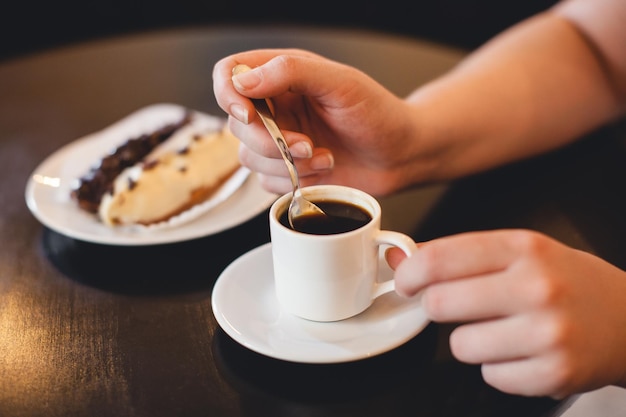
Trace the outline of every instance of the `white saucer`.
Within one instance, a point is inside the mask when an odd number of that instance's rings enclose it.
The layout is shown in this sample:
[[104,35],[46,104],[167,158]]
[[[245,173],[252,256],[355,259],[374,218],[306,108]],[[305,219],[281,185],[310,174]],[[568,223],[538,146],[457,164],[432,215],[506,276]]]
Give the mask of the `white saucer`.
[[[214,314],[218,323],[230,337],[247,348],[270,357],[294,362],[313,363],[333,363],[353,361],[378,355],[402,345],[421,332],[429,322],[421,306],[421,297],[406,299],[392,293],[386,294],[376,300],[369,309],[357,316],[338,322],[322,323],[305,320],[281,311],[274,294],[273,273],[271,254],[271,242],[250,251],[234,261],[222,272],[213,289],[212,304]],[[391,278],[391,271],[383,259],[380,280]]]
[[[104,129],[67,144],[46,158],[32,173],[26,187],[25,196],[28,207],[36,218],[47,227],[70,237],[89,242],[114,245],[146,245],[170,243],[208,236],[235,226],[257,215],[270,206],[277,196],[267,192],[261,187],[255,174],[243,171],[235,175],[204,208],[202,212],[191,220],[171,227],[142,230],[108,227],[98,220],[95,216],[80,209],[70,196],[71,188],[76,180],[87,172],[91,165],[117,145],[129,138],[156,128],[169,121],[174,122],[181,118],[186,108],[175,104],[163,103],[143,108]],[[195,112],[205,125],[219,127],[224,120],[207,114]]]

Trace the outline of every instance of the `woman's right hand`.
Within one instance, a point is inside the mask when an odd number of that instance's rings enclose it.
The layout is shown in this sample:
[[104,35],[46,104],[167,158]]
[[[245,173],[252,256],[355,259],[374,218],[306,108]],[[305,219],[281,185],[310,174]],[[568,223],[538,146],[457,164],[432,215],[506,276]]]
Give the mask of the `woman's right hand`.
[[[243,165],[258,173],[262,184],[267,190],[282,194],[292,189],[287,169],[276,146],[257,115],[249,98],[271,97],[276,119],[295,159],[302,186],[324,183],[342,184],[359,188],[376,195],[385,195],[407,186],[415,180],[406,174],[415,164],[413,149],[416,136],[411,107],[364,73],[354,68],[303,50],[291,49],[250,50],[229,56],[216,63],[213,71],[214,91],[218,105],[229,114],[229,128],[241,140],[240,159]],[[233,77],[232,70],[238,64],[247,64],[252,70]]]

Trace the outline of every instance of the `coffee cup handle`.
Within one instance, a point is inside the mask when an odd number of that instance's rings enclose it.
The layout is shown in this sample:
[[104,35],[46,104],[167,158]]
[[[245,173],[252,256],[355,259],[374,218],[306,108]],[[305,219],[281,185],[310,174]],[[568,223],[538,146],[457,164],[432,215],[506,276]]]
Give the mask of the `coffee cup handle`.
[[[380,230],[375,237],[375,243],[379,246],[383,244],[387,244],[399,248],[409,257],[418,250],[415,241],[403,233],[385,230]],[[391,279],[375,285],[372,298],[376,298],[384,294],[395,290],[395,280]]]

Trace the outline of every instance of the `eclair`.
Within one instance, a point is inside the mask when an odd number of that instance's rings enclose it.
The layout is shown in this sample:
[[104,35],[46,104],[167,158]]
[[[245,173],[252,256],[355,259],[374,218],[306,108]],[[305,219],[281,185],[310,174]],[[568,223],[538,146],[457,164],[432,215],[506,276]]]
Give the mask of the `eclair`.
[[72,197],[82,209],[94,214],[106,225],[111,227],[134,225],[149,226],[165,222],[207,200],[241,167],[238,157],[239,142],[224,124],[219,128],[203,126],[202,121],[196,119],[193,112],[188,112],[178,121],[166,124],[156,130],[129,139],[105,156],[80,179],[72,192]]

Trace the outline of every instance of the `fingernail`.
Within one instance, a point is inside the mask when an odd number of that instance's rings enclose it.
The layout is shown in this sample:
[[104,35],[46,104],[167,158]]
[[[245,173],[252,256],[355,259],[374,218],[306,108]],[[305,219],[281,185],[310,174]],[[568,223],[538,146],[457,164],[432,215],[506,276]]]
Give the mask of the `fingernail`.
[[261,81],[261,77],[259,71],[253,70],[241,73],[232,77],[233,84],[237,90],[241,90],[239,91],[250,89],[256,87]]
[[332,154],[328,153],[324,154],[318,155],[311,159],[310,166],[312,169],[320,171],[332,169],[334,166],[334,159]]
[[248,113],[247,109],[243,106],[239,104],[235,103],[230,106],[230,114],[232,114],[236,119],[245,124],[248,124]]
[[299,158],[311,158],[312,154],[312,147],[308,142],[302,141],[294,144],[289,147],[292,156]]

